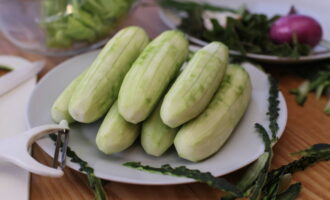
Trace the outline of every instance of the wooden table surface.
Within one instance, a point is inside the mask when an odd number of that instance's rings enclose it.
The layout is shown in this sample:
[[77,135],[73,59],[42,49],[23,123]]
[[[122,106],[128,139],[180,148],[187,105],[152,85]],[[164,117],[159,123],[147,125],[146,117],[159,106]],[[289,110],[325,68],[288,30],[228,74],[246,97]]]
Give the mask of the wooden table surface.
[[[304,107],[297,106],[292,95],[289,94],[289,90],[298,86],[301,81],[298,77],[286,75],[276,76],[280,82],[280,88],[285,97],[288,108],[288,122],[283,136],[274,148],[275,155],[272,164],[272,168],[276,168],[296,159],[288,155],[289,153],[304,149],[315,143],[330,143],[330,117],[325,115],[322,110],[326,102],[326,98],[316,101],[313,94],[309,96],[309,100]],[[110,200],[150,200],[154,199],[165,200],[177,200],[187,199],[195,200],[199,199],[212,200],[220,199],[222,193],[204,184],[197,183],[167,186],[145,186],[113,182],[109,182],[105,187],[108,196]],[[31,200],[67,200],[71,199],[78,200],[88,200],[93,199],[93,195],[88,187],[86,176],[66,167],[65,174],[62,178],[55,179],[33,175],[31,176],[30,197]],[[315,165],[302,172],[296,173],[293,177],[293,182],[302,182],[303,188],[301,193],[298,199],[311,200],[330,200],[330,162],[324,162]],[[124,22],[122,26],[133,25],[138,25],[144,28],[152,38],[158,35],[161,31],[166,30],[166,26],[160,20],[158,14],[158,8],[155,6],[140,7],[134,11],[130,17]],[[68,57],[55,58],[31,54],[23,51],[13,45],[0,34],[0,55],[4,54],[20,56],[30,60],[47,60],[46,68],[41,72],[40,77]],[[33,152],[33,156],[42,163],[50,164],[51,158],[36,145],[34,145]],[[233,180],[240,176],[241,172],[237,171],[225,177]],[[272,72],[277,74],[276,66],[272,66]]]

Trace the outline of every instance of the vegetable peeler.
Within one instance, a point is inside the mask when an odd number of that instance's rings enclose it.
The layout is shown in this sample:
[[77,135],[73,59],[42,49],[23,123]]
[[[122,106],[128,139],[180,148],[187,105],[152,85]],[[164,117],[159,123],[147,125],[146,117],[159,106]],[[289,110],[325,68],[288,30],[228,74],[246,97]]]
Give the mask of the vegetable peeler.
[[[44,176],[55,177],[59,177],[63,175],[63,171],[62,171],[65,166],[66,156],[66,152],[68,144],[69,136],[69,129],[67,121],[63,120],[58,124],[44,125],[33,128],[21,134],[16,135],[12,137],[6,138],[0,141],[0,159],[8,161],[33,173]],[[55,144],[56,145],[54,155],[52,167],[49,167],[38,162],[30,155],[29,150],[32,144],[38,139],[52,133],[57,134],[57,138]]]

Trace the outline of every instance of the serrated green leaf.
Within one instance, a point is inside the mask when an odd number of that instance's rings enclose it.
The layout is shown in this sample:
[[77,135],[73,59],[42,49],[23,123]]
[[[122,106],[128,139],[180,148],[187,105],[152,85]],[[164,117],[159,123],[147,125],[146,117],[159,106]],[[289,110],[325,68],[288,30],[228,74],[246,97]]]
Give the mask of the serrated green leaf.
[[310,90],[310,81],[306,80],[308,81],[305,81],[296,89],[290,91],[290,93],[296,96],[296,100],[295,98],[297,104],[303,106],[306,100],[307,100],[307,96]]
[[324,108],[324,112],[325,114],[330,115],[330,97]]
[[278,84],[276,80],[270,76],[269,77],[270,87],[269,91],[268,104],[268,110],[267,114],[269,118],[269,129],[271,130],[272,136],[272,142],[276,142],[277,141],[277,137],[276,135],[279,129],[279,126],[277,121],[279,116],[279,99],[278,101],[279,93]]
[[295,200],[296,198],[299,194],[301,190],[301,183],[297,183],[292,185],[287,189],[287,190],[280,194],[276,197],[276,200]]
[[264,190],[267,191],[269,187],[275,183],[280,181],[281,176],[285,174],[292,174],[298,171],[304,170],[306,168],[318,162],[323,161],[329,161],[330,159],[330,145],[328,144],[316,144],[311,147],[305,150],[295,153],[293,154],[296,155],[302,155],[304,156],[299,159],[294,161],[277,169],[275,169],[269,172],[266,185],[265,186]]
[[208,184],[210,186],[215,188],[229,193],[235,196],[236,197],[240,197],[242,196],[242,192],[236,187],[224,179],[215,177],[210,173],[208,172],[202,172],[198,170],[195,170],[189,169],[184,166],[173,168],[169,165],[168,164],[164,165],[163,165],[159,168],[141,164],[140,162],[128,162],[123,164],[125,166],[129,167],[143,171],[145,171],[153,173],[159,173],[164,175],[168,175],[182,177],[190,178],[200,182]]

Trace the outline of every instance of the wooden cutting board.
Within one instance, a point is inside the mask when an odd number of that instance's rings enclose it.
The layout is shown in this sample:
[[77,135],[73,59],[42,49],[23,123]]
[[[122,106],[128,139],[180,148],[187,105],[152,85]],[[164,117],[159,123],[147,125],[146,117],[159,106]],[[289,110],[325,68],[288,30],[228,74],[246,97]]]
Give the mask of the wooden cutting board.
[[[327,99],[323,97],[320,101],[316,101],[314,95],[310,95],[308,101],[304,107],[301,107],[296,104],[293,96],[289,94],[289,90],[298,86],[302,80],[299,77],[279,75],[277,68],[281,69],[284,66],[272,66],[268,68],[272,74],[276,76],[280,82],[280,88],[284,95],[288,106],[288,123],[283,136],[274,148],[275,155],[273,161],[272,168],[276,168],[297,158],[289,156],[289,153],[304,149],[315,143],[330,143],[330,117],[325,115],[322,111]],[[197,183],[189,184],[165,186],[144,186],[114,182],[109,182],[105,187],[107,193],[110,200],[151,200],[155,199],[164,200],[215,200],[220,198],[222,193],[204,184]],[[88,187],[86,176],[70,169],[66,167],[65,172],[65,176],[59,179],[54,179],[32,175],[30,192],[31,192],[30,200],[64,200],[68,199],[79,200],[88,200],[93,199],[93,195]],[[305,200],[330,200],[330,162],[323,162],[311,167],[304,171],[295,174],[293,178],[293,182],[302,182],[303,188],[301,193],[298,199]],[[134,25],[139,25],[145,29],[152,38],[167,28],[161,21],[158,16],[158,7],[150,5],[143,7],[139,7],[121,26]],[[24,52],[14,46],[7,41],[0,34],[0,54],[11,54],[21,56],[33,61],[43,59],[47,61],[45,70],[40,74],[42,76],[55,66],[67,58],[54,58],[35,55]],[[35,144],[33,152],[34,157],[41,162],[51,164],[51,158]],[[229,180],[237,180],[245,169],[243,169],[226,176]]]

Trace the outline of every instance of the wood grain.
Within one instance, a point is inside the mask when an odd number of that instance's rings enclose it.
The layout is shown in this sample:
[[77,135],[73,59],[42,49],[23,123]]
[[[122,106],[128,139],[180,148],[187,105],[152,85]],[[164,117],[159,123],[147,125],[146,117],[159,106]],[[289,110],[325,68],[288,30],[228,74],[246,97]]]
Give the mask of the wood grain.
[[[292,76],[277,76],[280,82],[280,88],[284,95],[288,106],[288,121],[286,129],[282,138],[274,148],[275,155],[273,161],[272,168],[276,168],[296,159],[288,154],[297,151],[306,148],[315,143],[330,143],[330,117],[321,112],[326,101],[325,97],[316,102],[314,95],[310,95],[309,99],[304,107],[297,106],[292,95],[289,95],[289,90],[299,85],[302,79]],[[116,182],[110,182],[105,187],[109,200],[151,200],[155,199],[164,200],[215,200],[220,198],[222,193],[204,184],[196,183],[179,185],[163,186],[144,186],[120,183]],[[93,199],[93,195],[88,187],[86,176],[66,167],[65,174],[62,178],[56,179],[48,178],[35,175],[31,176],[30,200],[88,200]],[[298,199],[303,200],[330,200],[330,162],[324,162],[316,165],[294,175],[293,182],[302,182],[303,189]],[[154,6],[148,6],[146,7],[140,7],[120,26],[135,25],[139,25],[145,29],[152,38],[167,28],[165,26],[158,17],[158,8]],[[32,61],[41,59],[46,61],[46,68],[41,72],[40,78],[51,69],[68,57],[56,58],[36,55],[25,52],[17,48],[0,35],[0,54],[7,54],[20,56]],[[49,156],[45,153],[36,145],[34,145],[33,152],[33,156],[39,161],[50,165],[51,160]],[[238,179],[244,170],[243,169],[226,176],[231,180]],[[276,74],[276,70],[272,70],[274,74]]]

